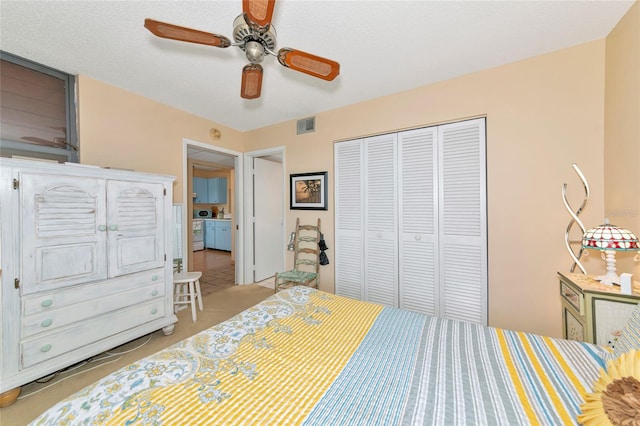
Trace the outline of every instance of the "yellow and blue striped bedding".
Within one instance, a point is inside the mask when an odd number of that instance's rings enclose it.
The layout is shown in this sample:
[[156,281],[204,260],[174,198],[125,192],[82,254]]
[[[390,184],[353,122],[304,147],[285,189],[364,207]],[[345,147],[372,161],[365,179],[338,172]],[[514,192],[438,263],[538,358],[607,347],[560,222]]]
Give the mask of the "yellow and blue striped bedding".
[[32,424],[109,424],[312,425],[539,424],[575,424],[579,407],[603,365],[604,349],[588,344],[484,327],[474,324],[437,318],[345,298],[304,287],[295,287],[271,297],[233,318],[115,372],[54,406],[35,420]]

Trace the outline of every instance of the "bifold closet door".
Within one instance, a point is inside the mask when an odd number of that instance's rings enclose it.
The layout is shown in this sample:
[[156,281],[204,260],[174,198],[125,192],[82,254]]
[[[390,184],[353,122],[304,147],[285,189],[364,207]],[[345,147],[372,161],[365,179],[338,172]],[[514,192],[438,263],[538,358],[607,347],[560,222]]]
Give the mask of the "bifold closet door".
[[397,176],[398,181],[399,229],[399,308],[406,309],[432,315],[439,315],[438,301],[440,296],[438,284],[437,195],[437,149],[436,139],[438,130],[434,127],[402,132],[398,134],[398,154],[399,164]]
[[397,224],[398,209],[396,176],[397,162],[396,133],[335,144],[336,207],[336,294],[372,302],[398,307],[398,259]]
[[461,122],[343,142],[335,144],[336,250],[336,294],[443,317],[487,324],[487,259],[485,119],[476,119]]
[[438,244],[440,252],[440,280],[441,291],[439,316],[487,324],[487,264],[486,199],[486,162],[485,119],[475,119],[467,121],[438,126],[439,206],[438,210],[439,224]]
[[364,255],[363,194],[364,190],[363,167],[363,148],[362,139],[334,144],[335,204],[335,287],[336,294],[364,301]]
[[364,236],[365,248],[365,296],[363,300],[398,307],[398,238],[397,221],[398,211],[396,174],[397,170],[397,134],[387,134],[364,139],[364,157],[365,161],[364,174],[364,218],[365,232]]

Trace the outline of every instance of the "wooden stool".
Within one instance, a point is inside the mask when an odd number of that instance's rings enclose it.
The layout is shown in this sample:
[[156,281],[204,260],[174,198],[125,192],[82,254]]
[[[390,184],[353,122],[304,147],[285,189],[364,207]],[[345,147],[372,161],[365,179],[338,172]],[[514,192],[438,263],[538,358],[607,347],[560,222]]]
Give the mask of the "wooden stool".
[[178,272],[173,275],[174,287],[174,308],[177,312],[177,307],[184,304],[191,305],[192,314],[192,318],[194,322],[197,320],[196,307],[196,298],[201,312],[203,309],[199,279],[203,272]]

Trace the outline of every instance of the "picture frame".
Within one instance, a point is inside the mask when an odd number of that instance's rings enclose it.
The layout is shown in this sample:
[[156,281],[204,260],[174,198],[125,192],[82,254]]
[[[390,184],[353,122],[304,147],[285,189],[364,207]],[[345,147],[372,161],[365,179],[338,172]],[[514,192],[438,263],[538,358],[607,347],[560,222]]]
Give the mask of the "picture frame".
[[290,209],[295,210],[328,210],[327,196],[328,192],[327,186],[328,172],[320,172],[293,174],[290,174]]

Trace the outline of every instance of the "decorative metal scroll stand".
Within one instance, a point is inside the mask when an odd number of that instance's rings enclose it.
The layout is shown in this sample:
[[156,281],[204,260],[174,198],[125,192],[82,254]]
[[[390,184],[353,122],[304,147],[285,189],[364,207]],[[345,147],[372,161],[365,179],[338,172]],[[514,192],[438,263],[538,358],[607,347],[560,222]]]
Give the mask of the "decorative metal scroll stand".
[[[567,227],[565,233],[565,244],[568,251],[574,262],[570,268],[570,272],[574,272],[576,266],[579,267],[583,274],[587,274],[586,270],[579,260],[585,250],[582,247],[582,240],[570,240],[570,231],[573,225],[577,224],[580,228],[582,236],[585,232],[585,228],[578,216],[582,212],[588,201],[590,192],[588,184],[583,174],[576,164],[573,162],[572,166],[581,180],[583,184],[585,192],[585,196],[583,201],[579,208],[574,212],[572,208],[569,204],[566,195],[567,183],[563,184],[562,193],[563,200],[565,207],[571,216],[572,218]],[[575,253],[571,246],[573,244],[579,244],[580,249]]]

